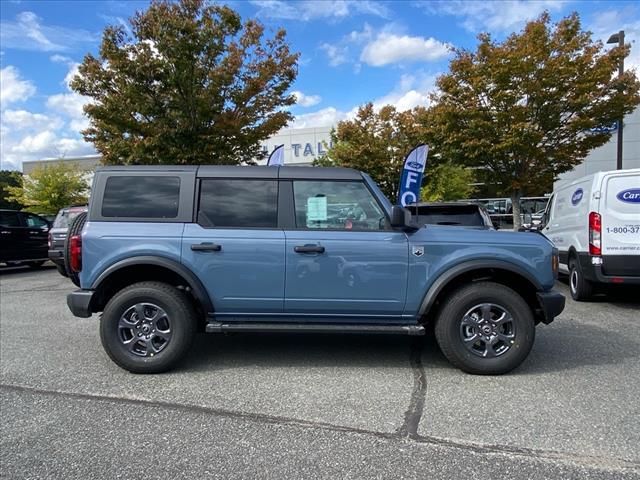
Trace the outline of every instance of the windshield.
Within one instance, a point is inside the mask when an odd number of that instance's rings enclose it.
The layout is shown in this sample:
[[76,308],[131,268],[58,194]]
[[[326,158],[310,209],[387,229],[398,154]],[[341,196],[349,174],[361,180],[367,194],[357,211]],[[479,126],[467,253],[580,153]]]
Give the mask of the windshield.
[[75,209],[65,209],[60,211],[56,217],[52,228],[68,228],[75,218],[81,213],[86,210],[81,208]]

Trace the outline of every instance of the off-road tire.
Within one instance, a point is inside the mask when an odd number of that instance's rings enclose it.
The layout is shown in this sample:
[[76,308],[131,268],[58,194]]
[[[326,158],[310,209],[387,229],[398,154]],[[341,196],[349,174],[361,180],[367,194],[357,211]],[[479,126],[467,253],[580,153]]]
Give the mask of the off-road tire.
[[72,271],[70,264],[70,239],[72,236],[80,234],[86,222],[87,213],[83,212],[76,217],[69,228],[67,236],[64,243],[64,265],[67,273],[67,277],[71,280],[73,284],[79,287],[80,285],[79,274]]
[[[106,305],[100,322],[100,336],[103,347],[110,358],[120,367],[133,373],[144,373],[148,374],[165,372],[173,368],[181,361],[188,351],[192,343],[196,331],[197,317],[192,303],[185,294],[173,286],[160,282],[140,282],[125,288],[114,295]],[[164,349],[151,356],[140,356],[130,352],[122,340],[119,324],[123,315],[134,306],[141,303],[156,305],[165,311],[170,323],[171,337]]]
[[[497,375],[506,373],[518,367],[527,357],[533,345],[535,336],[535,324],[531,309],[524,299],[513,290],[501,284],[490,282],[478,282],[461,287],[444,300],[435,325],[435,334],[437,342],[442,352],[452,365],[468,373],[484,375]],[[472,351],[472,345],[462,339],[463,319],[467,313],[475,307],[483,304],[491,304],[501,308],[511,316],[514,333],[513,340],[509,342],[505,351],[491,358],[482,357]],[[483,341],[480,339],[475,345],[483,346]]]

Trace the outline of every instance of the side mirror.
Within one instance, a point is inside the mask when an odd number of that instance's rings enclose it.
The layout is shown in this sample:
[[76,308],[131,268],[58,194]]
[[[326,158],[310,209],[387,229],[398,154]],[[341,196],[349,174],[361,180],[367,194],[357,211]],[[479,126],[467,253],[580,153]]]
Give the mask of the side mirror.
[[406,209],[398,205],[392,206],[390,223],[392,228],[399,228],[403,229],[408,228],[411,220],[411,216],[410,212]]
[[525,215],[524,213],[524,222],[522,223],[529,225],[532,223],[532,216],[530,213],[526,213]]

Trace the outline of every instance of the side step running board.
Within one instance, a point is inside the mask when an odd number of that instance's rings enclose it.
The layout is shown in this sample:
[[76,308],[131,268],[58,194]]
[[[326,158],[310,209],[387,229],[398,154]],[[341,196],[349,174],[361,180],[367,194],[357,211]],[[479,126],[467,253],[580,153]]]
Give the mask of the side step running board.
[[206,325],[206,333],[213,333],[238,332],[272,332],[277,333],[281,332],[292,333],[362,333],[399,334],[415,336],[425,335],[424,326],[415,324],[407,325],[364,325],[342,324],[298,324],[276,323],[225,323],[211,322]]

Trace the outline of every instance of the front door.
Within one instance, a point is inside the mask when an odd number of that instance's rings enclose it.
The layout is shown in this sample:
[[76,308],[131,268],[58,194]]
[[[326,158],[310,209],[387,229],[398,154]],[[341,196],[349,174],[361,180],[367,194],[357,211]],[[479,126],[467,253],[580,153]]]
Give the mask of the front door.
[[240,178],[204,179],[200,182],[197,223],[185,224],[182,247],[182,262],[200,278],[212,301],[217,319],[230,321],[253,318],[258,314],[277,314],[283,312],[284,282],[284,232],[277,228],[277,179],[264,179],[248,180]]
[[408,240],[404,233],[390,229],[386,214],[363,181],[335,181],[293,180],[293,194],[295,217],[295,228],[286,229],[286,273],[285,314],[290,315],[299,314],[310,321],[330,316],[332,320],[392,322],[400,321],[406,299],[408,252]]

